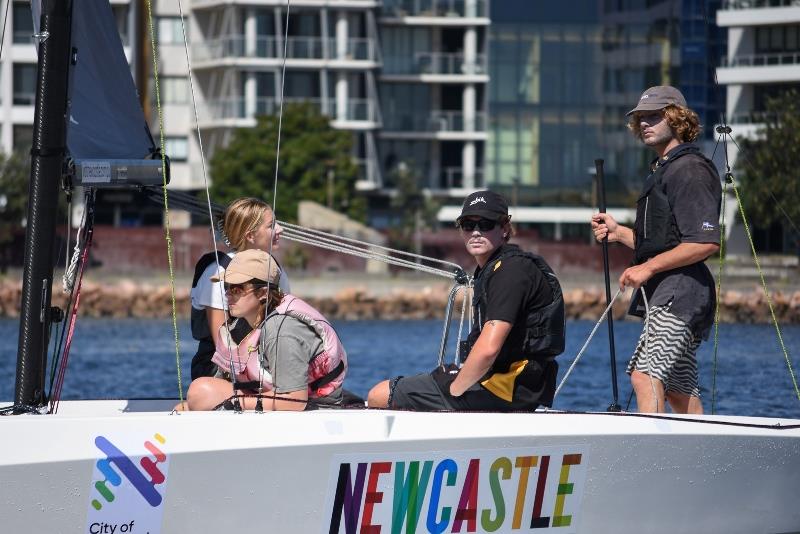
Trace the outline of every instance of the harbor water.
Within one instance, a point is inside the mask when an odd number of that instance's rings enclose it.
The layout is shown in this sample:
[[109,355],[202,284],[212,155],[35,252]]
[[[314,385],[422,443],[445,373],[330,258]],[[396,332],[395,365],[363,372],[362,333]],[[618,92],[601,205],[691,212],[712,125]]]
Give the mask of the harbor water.
[[[179,380],[176,362],[180,359],[180,378],[184,393],[189,383],[189,365],[196,346],[185,319],[178,321],[178,353],[171,320],[117,319],[85,319],[78,320],[63,391],[63,399],[148,398],[178,398]],[[722,324],[719,331],[716,361],[714,366],[714,337],[703,343],[699,351],[701,391],[706,412],[711,412],[712,384],[716,385],[715,412],[721,414],[800,418],[800,405],[787,363],[772,325]],[[345,387],[364,396],[372,385],[385,378],[427,371],[436,365],[442,334],[441,321],[336,321],[335,325],[348,352],[350,365]],[[612,403],[607,326],[602,324],[557,398],[553,407],[566,410],[603,411]],[[0,401],[13,400],[18,331],[18,321],[2,318],[0,327]],[[615,323],[619,401],[623,408],[627,406],[631,390],[625,366],[642,328],[641,323],[624,321]],[[568,336],[565,354],[559,356],[559,381],[592,331],[594,324],[586,321],[570,321],[567,327]],[[800,326],[782,327],[782,335],[795,371],[800,360],[796,355],[800,342]],[[446,361],[451,361],[458,328],[453,324]],[[629,408],[635,411],[635,399]]]

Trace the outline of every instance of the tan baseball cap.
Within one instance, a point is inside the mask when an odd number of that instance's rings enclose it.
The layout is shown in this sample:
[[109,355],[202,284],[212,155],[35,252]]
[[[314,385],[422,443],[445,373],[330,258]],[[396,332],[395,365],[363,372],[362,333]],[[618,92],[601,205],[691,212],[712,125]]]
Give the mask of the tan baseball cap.
[[626,115],[627,116],[640,111],[653,111],[660,110],[670,105],[674,105],[686,108],[687,104],[685,99],[681,92],[676,88],[671,86],[655,86],[649,88],[642,93],[636,107],[629,111]]
[[[223,274],[222,279],[225,284],[241,284],[254,279],[260,280],[278,286],[281,274],[280,269],[276,260],[266,252],[258,249],[250,249],[236,253]],[[211,282],[216,282],[220,281],[220,276],[215,275],[211,277]]]

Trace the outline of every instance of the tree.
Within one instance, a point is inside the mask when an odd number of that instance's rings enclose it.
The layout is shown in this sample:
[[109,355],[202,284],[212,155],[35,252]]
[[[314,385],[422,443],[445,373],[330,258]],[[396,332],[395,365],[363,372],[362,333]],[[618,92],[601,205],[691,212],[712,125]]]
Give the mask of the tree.
[[8,155],[0,153],[0,271],[5,272],[10,260],[15,239],[22,231],[27,213],[29,175],[30,175],[30,158],[19,151]]
[[316,107],[308,103],[285,105],[281,130],[280,158],[276,202],[272,199],[274,182],[278,124],[278,117],[274,115],[258,116],[256,127],[236,129],[228,146],[216,152],[211,162],[212,185],[211,192],[215,201],[227,203],[238,197],[249,196],[263,199],[273,205],[279,218],[289,221],[296,221],[299,200],[312,200],[324,205],[332,198],[334,208],[357,220],[364,220],[366,209],[365,199],[356,195],[355,187],[358,171],[351,155],[353,138],[351,133],[334,129],[329,125],[330,119],[320,114]]
[[800,178],[797,173],[800,168],[800,104],[797,100],[800,96],[796,90],[791,90],[776,98],[767,100],[767,111],[765,115],[764,126],[760,131],[757,139],[740,139],[741,152],[737,160],[737,174],[741,184],[741,194],[743,206],[749,219],[759,227],[766,227],[783,220],[782,209],[790,220],[798,220],[800,216]]

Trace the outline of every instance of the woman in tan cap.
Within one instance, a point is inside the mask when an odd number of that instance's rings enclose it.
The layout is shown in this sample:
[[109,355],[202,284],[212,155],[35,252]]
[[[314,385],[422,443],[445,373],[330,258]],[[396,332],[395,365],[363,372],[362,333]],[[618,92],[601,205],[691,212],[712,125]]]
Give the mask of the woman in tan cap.
[[[227,304],[222,285],[218,282],[211,282],[211,276],[217,274],[218,265],[221,274],[237,251],[260,249],[271,253],[279,248],[280,236],[283,229],[276,222],[273,228],[274,213],[269,204],[256,198],[240,198],[232,202],[227,208],[223,217],[226,240],[232,251],[226,254],[218,251],[210,252],[202,256],[196,265],[191,292],[191,324],[193,337],[199,341],[198,348],[192,360],[190,376],[194,379],[204,376],[213,376],[217,367],[210,361],[218,341],[216,334],[225,321],[225,311]],[[279,285],[285,291],[289,290],[288,278],[283,274]]]
[[233,324],[220,326],[217,348],[211,359],[217,369],[215,377],[201,377],[193,381],[188,391],[187,400],[189,410],[208,410],[240,407],[244,409],[283,410],[302,410],[310,406],[336,406],[342,403],[342,385],[347,369],[346,353],[334,329],[324,316],[304,301],[279,289],[281,270],[272,256],[262,250],[250,249],[236,254],[222,276],[214,275],[210,280],[224,283],[230,315],[238,319]]

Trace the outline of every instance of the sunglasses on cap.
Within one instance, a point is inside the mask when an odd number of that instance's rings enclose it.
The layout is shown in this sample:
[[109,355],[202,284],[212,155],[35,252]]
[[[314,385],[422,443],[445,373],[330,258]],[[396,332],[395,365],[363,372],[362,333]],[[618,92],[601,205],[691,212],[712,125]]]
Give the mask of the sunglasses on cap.
[[459,221],[458,226],[463,230],[469,232],[474,231],[476,227],[481,231],[484,232],[493,230],[500,221],[490,219],[482,218],[478,220],[474,220],[466,219]]

